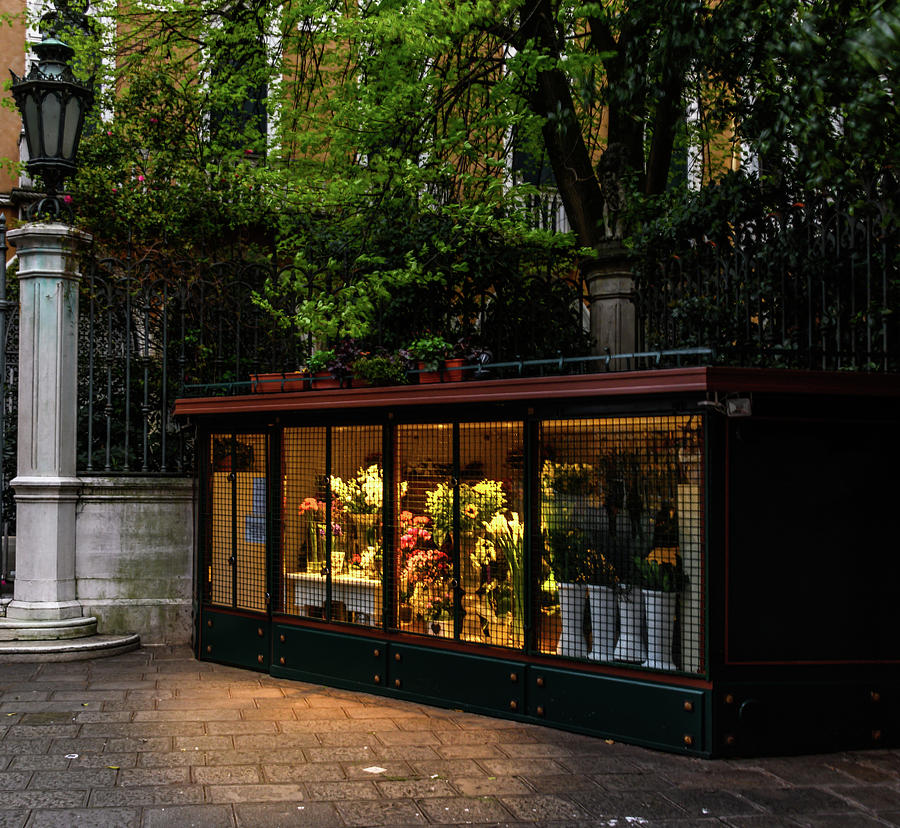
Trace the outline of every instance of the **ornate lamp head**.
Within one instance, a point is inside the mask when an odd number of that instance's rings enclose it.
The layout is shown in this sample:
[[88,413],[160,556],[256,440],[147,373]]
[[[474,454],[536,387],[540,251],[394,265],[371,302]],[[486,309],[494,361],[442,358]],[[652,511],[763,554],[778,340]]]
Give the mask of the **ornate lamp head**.
[[12,72],[12,94],[22,115],[29,156],[27,167],[30,175],[40,175],[51,197],[57,192],[64,179],[75,172],[75,159],[86,114],[93,102],[92,84],[82,82],[75,77],[68,62],[75,51],[56,36],[62,28],[76,24],[86,28],[83,10],[70,9],[64,0],[57,4],[57,10],[42,20],[42,41],[33,47],[39,58],[26,77],[19,78]]

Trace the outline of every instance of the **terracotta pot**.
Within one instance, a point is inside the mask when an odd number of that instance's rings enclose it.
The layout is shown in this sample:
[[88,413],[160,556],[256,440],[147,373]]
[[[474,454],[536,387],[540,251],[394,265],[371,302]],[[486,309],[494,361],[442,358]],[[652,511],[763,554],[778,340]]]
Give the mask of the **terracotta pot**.
[[304,380],[305,374],[301,372],[277,372],[269,373],[251,374],[252,388],[252,393],[276,393],[284,391],[301,391],[307,389],[308,383]]
[[314,390],[318,390],[336,388],[340,388],[341,384],[340,380],[332,376],[330,372],[326,370],[317,372],[313,375],[311,385]]
[[421,384],[425,384],[438,383],[442,381],[442,372],[439,366],[433,370],[429,370],[433,364],[420,361],[416,364],[419,370],[418,381]]
[[444,361],[443,380],[449,382],[458,382],[463,381],[466,377],[466,372],[461,370],[466,364],[466,360],[462,358],[452,358]]

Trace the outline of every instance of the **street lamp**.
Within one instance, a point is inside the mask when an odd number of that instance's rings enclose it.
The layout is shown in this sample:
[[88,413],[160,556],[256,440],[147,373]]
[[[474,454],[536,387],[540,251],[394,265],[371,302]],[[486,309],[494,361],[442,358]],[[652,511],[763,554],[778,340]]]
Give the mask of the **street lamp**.
[[63,1],[63,8],[59,8],[55,24],[42,33],[44,39],[33,47],[40,60],[33,62],[27,76],[20,78],[12,72],[12,94],[21,113],[29,156],[27,168],[31,176],[40,175],[46,186],[48,197],[40,201],[33,210],[37,214],[49,209],[58,214],[60,209],[56,194],[64,179],[75,172],[75,158],[86,114],[93,102],[92,85],[81,82],[74,75],[68,62],[75,52],[70,46],[58,39],[56,28],[70,19]]

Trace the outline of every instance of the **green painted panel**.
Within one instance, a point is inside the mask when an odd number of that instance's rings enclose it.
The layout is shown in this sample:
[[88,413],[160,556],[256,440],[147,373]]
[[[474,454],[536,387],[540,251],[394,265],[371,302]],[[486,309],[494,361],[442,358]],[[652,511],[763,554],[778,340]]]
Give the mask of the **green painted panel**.
[[434,701],[444,705],[459,705],[469,709],[500,712],[510,715],[521,715],[525,708],[525,666],[520,662],[406,645],[391,644],[388,663],[390,688],[397,690],[401,694]]
[[264,671],[269,671],[270,638],[270,625],[267,616],[252,616],[218,612],[204,607],[201,611],[199,643],[199,659]]
[[738,755],[755,755],[831,751],[837,746],[846,749],[896,747],[900,742],[900,684],[877,681],[867,682],[755,682],[729,683],[715,694],[716,753]]
[[594,674],[584,674],[530,665],[527,677],[529,715],[546,724],[568,728],[619,740],[641,743],[650,746],[702,755],[711,752],[705,725],[706,691],[655,684]]
[[387,650],[385,643],[376,639],[279,624],[275,625],[274,634],[273,666],[282,674],[284,670],[290,671],[290,675],[308,680],[320,680],[324,683],[338,683],[342,686],[381,687],[385,685]]

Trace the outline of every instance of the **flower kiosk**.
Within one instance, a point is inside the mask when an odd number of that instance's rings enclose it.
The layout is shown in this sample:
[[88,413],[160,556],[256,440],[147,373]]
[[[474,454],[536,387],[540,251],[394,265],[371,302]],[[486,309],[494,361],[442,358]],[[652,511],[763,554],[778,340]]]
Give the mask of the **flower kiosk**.
[[891,479],[900,461],[900,385],[895,378],[716,368],[680,369],[407,386],[182,398],[175,411],[196,425],[199,478],[196,648],[199,657],[293,678],[518,719],[700,756],[892,745],[900,743],[900,580]]

